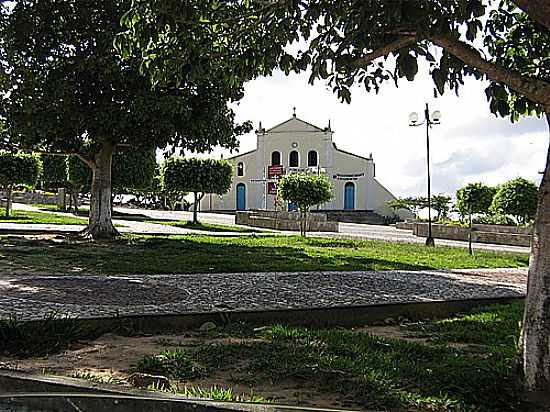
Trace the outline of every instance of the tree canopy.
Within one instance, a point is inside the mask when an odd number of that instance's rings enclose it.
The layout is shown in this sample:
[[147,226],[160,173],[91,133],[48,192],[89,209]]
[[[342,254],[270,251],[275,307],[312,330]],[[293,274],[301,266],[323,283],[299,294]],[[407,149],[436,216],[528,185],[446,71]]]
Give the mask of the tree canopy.
[[462,217],[472,214],[480,213],[487,214],[491,205],[496,192],[496,188],[488,186],[482,183],[471,183],[459,189],[456,193],[456,197],[457,199],[455,207]]

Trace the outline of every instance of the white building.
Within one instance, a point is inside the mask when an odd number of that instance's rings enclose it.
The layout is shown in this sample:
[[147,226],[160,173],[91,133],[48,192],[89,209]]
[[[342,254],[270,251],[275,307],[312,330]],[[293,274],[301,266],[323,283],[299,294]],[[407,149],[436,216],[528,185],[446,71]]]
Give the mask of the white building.
[[386,201],[396,198],[387,189],[378,182],[375,176],[375,166],[372,156],[364,157],[338,149],[333,140],[333,132],[330,127],[320,128],[297,118],[295,113],[292,118],[268,130],[261,127],[256,131],[257,139],[257,149],[227,159],[234,164],[235,175],[230,191],[224,195],[206,195],[201,202],[201,211],[229,211],[255,209],[274,209],[276,205],[276,190],[273,175],[281,171],[285,174],[302,171],[313,173],[325,173],[330,180],[333,188],[333,200],[320,206],[320,210],[343,211],[373,211],[384,216],[393,216],[392,210],[386,206]]

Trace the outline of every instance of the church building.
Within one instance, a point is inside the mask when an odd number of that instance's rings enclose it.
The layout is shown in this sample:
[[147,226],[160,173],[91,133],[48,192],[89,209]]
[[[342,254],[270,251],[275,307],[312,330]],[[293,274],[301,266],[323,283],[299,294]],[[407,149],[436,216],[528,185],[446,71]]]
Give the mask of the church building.
[[323,128],[312,125],[298,118],[295,113],[290,119],[267,130],[260,125],[257,131],[257,149],[228,158],[234,165],[234,178],[230,191],[222,196],[214,194],[207,195],[201,200],[200,211],[228,211],[256,209],[292,209],[293,205],[282,204],[276,195],[276,180],[278,176],[291,173],[300,172],[325,174],[330,180],[333,190],[333,200],[320,206],[318,210],[337,211],[371,211],[383,216],[391,216],[394,212],[386,205],[387,201],[395,198],[376,178],[373,156],[365,157],[338,149],[333,140],[333,132],[330,126]]

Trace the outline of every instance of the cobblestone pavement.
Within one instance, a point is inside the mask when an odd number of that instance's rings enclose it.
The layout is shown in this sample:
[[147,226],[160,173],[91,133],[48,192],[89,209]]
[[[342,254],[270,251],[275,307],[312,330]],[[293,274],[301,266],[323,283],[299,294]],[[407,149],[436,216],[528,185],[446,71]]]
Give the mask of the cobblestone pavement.
[[159,275],[106,276],[88,275],[0,275],[0,318],[14,315],[21,320],[40,319],[52,311],[81,318],[110,317],[121,315],[172,314],[198,312],[326,307],[413,302],[422,302],[461,299],[524,296],[526,292],[526,269],[481,269],[477,270],[433,271],[355,271],[351,272],[249,273]]

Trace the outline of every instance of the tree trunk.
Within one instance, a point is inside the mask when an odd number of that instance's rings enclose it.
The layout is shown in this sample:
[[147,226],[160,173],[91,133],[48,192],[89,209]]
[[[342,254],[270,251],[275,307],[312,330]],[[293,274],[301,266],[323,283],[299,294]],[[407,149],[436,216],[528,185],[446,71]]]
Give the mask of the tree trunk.
[[78,192],[74,190],[72,190],[71,194],[72,202],[74,207],[74,211],[77,215],[79,211]]
[[472,213],[470,209],[469,218],[469,227],[468,240],[469,254],[472,255],[473,255],[472,244]]
[[92,181],[89,220],[88,227],[85,232],[93,238],[97,240],[110,239],[114,238],[118,233],[112,223],[111,173],[112,159],[115,146],[111,143],[104,143],[100,151],[96,155],[92,167]]
[[[550,146],[547,156],[545,169],[538,196],[538,208],[534,228],[529,269],[527,291],[522,334],[523,366],[526,388],[535,400],[550,401]],[[550,113],[546,114],[550,130]]]
[[196,192],[194,192],[194,199],[193,218],[193,222],[194,224],[198,224],[198,193]]
[[12,204],[13,190],[11,186],[7,186],[6,191],[6,201],[5,216],[8,217],[9,217],[11,212],[12,206]]

